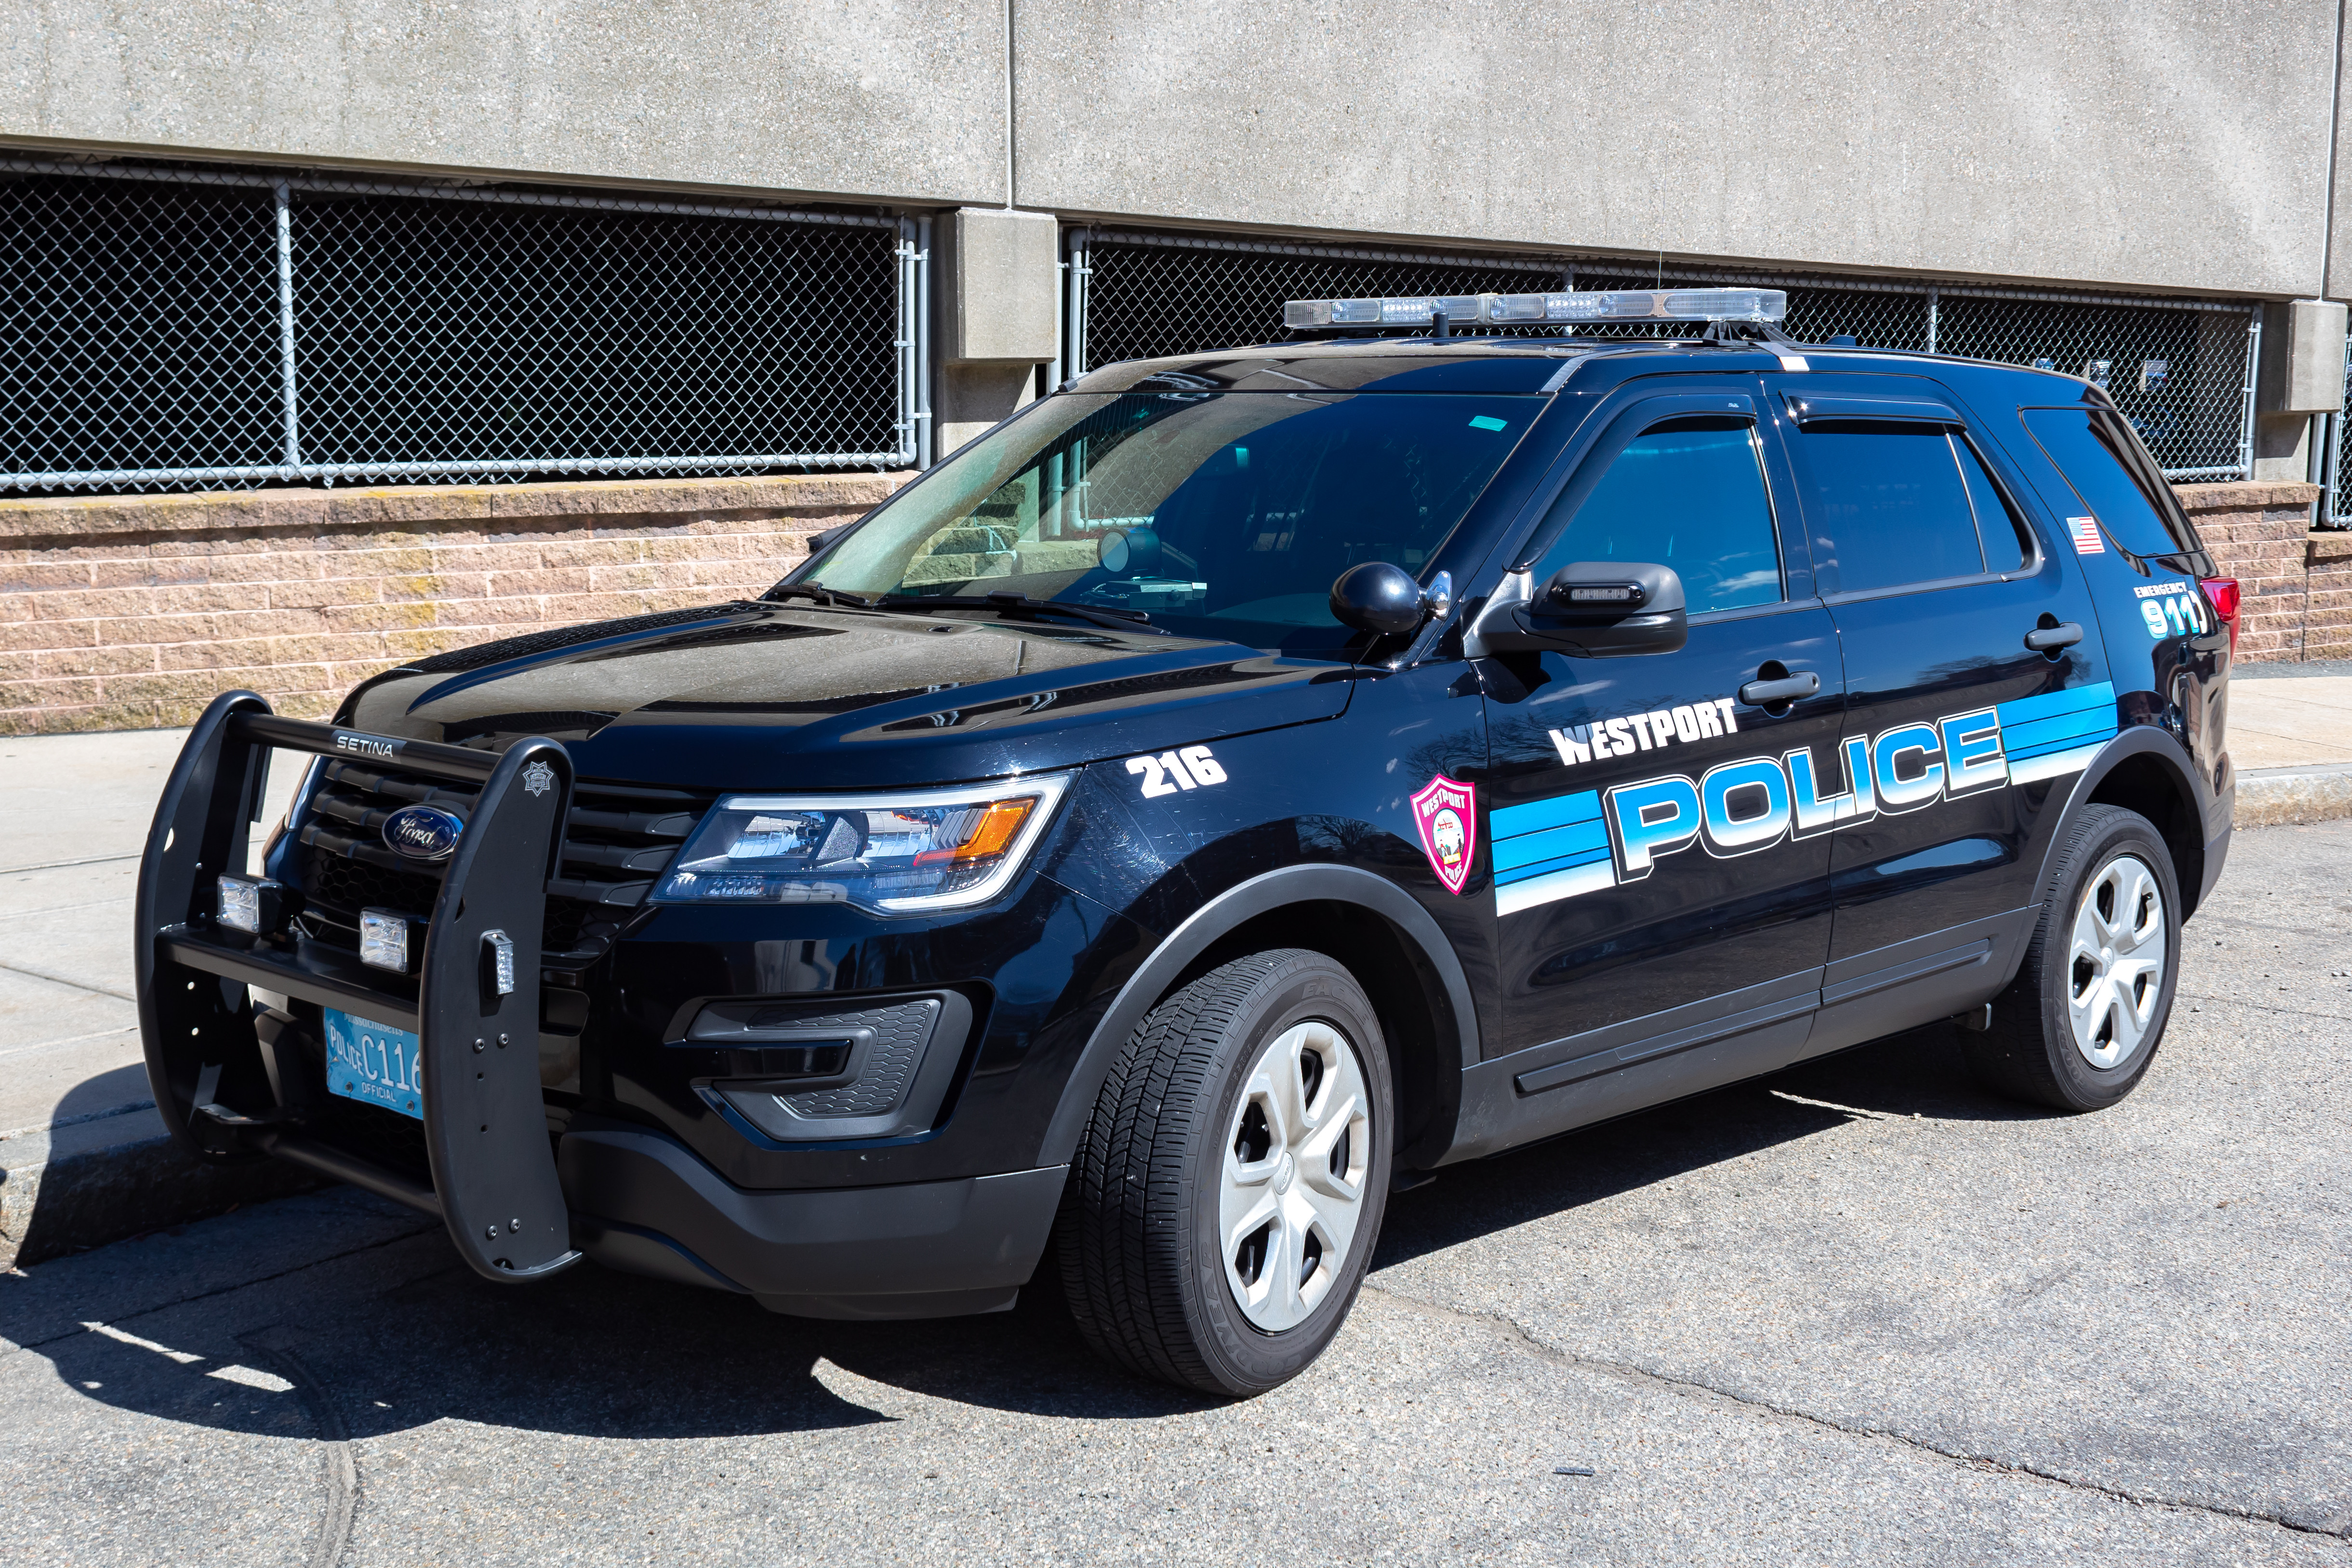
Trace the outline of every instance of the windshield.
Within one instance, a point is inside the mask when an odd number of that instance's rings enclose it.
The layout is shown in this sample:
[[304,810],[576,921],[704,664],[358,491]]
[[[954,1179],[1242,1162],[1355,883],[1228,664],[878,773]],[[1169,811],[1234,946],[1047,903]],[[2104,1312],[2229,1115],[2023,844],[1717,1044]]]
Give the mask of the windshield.
[[1327,600],[1335,577],[1361,562],[1388,561],[1415,574],[1465,514],[1543,405],[1528,396],[1314,392],[1063,395],[959,454],[824,553],[799,581],[858,595],[942,597],[1011,593],[1111,610],[1141,611],[1170,631],[1271,648],[1331,647],[1351,635],[1331,619]]

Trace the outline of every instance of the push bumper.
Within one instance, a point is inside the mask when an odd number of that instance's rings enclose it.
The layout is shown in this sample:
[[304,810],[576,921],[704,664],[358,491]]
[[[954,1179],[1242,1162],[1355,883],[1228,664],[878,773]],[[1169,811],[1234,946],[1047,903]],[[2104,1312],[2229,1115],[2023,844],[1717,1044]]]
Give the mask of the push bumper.
[[625,1123],[575,1124],[560,1143],[559,1164],[579,1244],[596,1261],[632,1272],[749,1294],[772,1310],[817,1318],[900,1319],[961,1315],[1008,1308],[1043,1253],[1065,1183],[1066,1165],[943,1182],[799,1192],[753,1192],[734,1187],[666,1133]]
[[[571,758],[554,741],[529,738],[498,753],[363,733],[275,716],[259,695],[231,691],[215,700],[193,729],[163,791],[141,865],[135,956],[142,1034],[152,1091],[166,1127],[199,1158],[217,1162],[272,1155],[441,1216],[462,1258],[482,1277],[506,1284],[546,1277],[579,1260],[547,1131],[538,1068],[541,951],[546,886],[561,847],[572,784]],[[229,930],[214,918],[215,879],[245,871],[269,751],[396,759],[404,771],[480,786],[475,807],[452,857],[414,973],[386,973],[290,926],[255,933]],[[357,1015],[416,1034],[429,1185],[320,1137],[257,1029],[251,986]]]

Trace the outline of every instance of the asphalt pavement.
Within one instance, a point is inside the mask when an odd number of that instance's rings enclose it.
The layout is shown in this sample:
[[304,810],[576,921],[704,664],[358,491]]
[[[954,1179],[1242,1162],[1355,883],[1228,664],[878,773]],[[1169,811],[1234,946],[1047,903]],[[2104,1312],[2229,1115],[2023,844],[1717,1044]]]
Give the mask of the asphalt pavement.
[[1465,1169],[1395,1199],[1369,1289],[1326,1360],[1265,1398],[1223,1405],[1129,1380],[1084,1352],[1050,1287],[1033,1286],[1012,1313],[938,1323],[847,1325],[772,1318],[745,1300],[581,1268],[537,1288],[480,1282],[419,1217],[343,1188],[280,1200],[0,1277],[0,1561],[89,1563],[2352,1563],[2352,821],[2242,832],[2219,893],[2186,931],[2180,1007],[2143,1088],[2106,1113],[2064,1118],[1992,1100],[1966,1079],[1948,1028],[1923,1031]]

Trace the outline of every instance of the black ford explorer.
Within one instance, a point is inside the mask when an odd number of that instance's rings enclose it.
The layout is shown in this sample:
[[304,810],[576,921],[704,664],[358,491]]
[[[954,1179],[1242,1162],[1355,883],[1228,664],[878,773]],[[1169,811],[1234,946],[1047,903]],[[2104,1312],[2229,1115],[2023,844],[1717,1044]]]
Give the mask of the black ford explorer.
[[[1264,1391],[1305,1368],[1339,1329],[1373,1252],[1389,1193],[1425,1173],[1948,1017],[1991,1088],[2074,1111],[2113,1104],[2149,1069],[2172,1005],[2181,929],[2222,868],[2234,792],[2223,727],[2237,602],[2127,424],[2099,388],[2011,366],[1785,341],[1769,295],[1481,296],[1419,336],[1311,341],[1100,369],[990,431],[835,538],[761,599],[525,637],[417,660],[364,683],[328,725],[282,719],[251,692],[220,697],[187,742],[145,853],[137,937],[146,1050],[158,1105],[205,1159],[280,1158],[434,1213],[484,1278],[519,1283],[589,1258],[809,1316],[909,1318],[1002,1310],[1053,1249],[1076,1320],[1100,1352],[1138,1372],[1223,1394]],[[1717,317],[1705,340],[1452,334],[1547,314]],[[273,751],[308,763],[294,807],[255,859],[248,838]],[[1293,318],[1343,325],[1380,301],[1307,301]]]

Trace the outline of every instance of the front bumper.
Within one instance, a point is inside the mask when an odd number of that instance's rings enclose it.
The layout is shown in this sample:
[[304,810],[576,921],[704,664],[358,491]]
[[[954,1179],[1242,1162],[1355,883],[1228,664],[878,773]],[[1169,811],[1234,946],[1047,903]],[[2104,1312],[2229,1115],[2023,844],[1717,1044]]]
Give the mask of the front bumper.
[[947,1181],[875,1187],[755,1193],[732,1186],[673,1138],[642,1126],[581,1119],[560,1142],[558,1162],[578,1244],[591,1258],[627,1271],[751,1295],[771,1310],[819,1318],[896,1319],[950,1316],[1008,1308],[1044,1251],[1068,1168],[1057,1166]]
[[[142,868],[137,941],[142,1021],[151,1082],[166,1122],[191,1151],[209,1161],[273,1157],[435,1214],[475,1271],[503,1283],[546,1277],[587,1256],[630,1271],[750,1294],[775,1310],[818,1317],[921,1318],[1008,1307],[1042,1255],[1063,1186],[1066,1166],[913,1181],[882,1171],[914,1121],[928,1128],[971,1029],[972,1008],[953,990],[922,994],[940,1017],[911,1042],[877,1037],[859,1046],[907,1089],[881,1113],[839,1122],[854,1138],[836,1157],[881,1184],[848,1186],[838,1176],[790,1191],[746,1190],[668,1130],[577,1114],[553,1141],[541,1097],[541,909],[562,837],[572,767],[560,744],[530,739],[496,754],[279,719],[253,693],[220,698],[194,728],[164,792]],[[403,769],[481,786],[411,973],[385,973],[291,929],[254,936],[225,929],[210,913],[214,876],[246,864],[265,756],[272,748],[331,755],[369,746],[395,749]],[[326,1096],[314,1015],[254,1005],[256,989],[295,1009],[337,1007],[419,1037],[422,1124]],[[772,1034],[747,1028],[662,1052],[714,1073],[747,1054],[764,1063]],[[830,1040],[842,1004],[779,998],[782,1036],[812,1021],[798,1015],[820,1002]],[[512,943],[510,973],[485,965],[482,944],[489,935]]]

